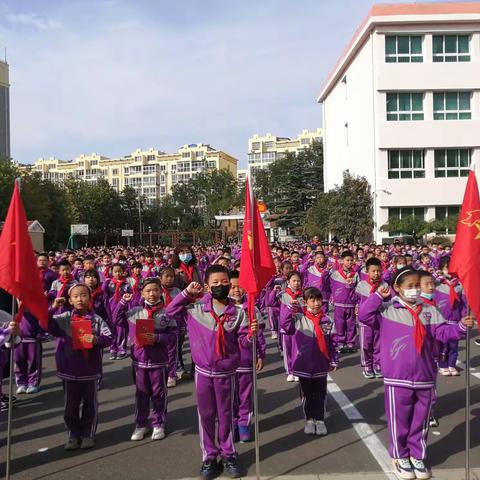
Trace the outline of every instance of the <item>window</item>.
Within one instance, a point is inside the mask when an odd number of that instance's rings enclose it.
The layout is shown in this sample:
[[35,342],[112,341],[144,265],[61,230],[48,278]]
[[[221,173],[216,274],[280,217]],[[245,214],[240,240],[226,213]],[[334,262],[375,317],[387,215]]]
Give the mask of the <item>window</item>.
[[388,155],[388,179],[425,178],[424,154],[423,150],[389,150]]
[[471,119],[471,108],[470,104],[471,92],[434,92],[434,120],[454,120]]
[[385,36],[385,50],[386,54],[385,59],[387,63],[416,63],[423,62],[422,47],[422,36]]
[[398,207],[394,208],[388,208],[388,219],[395,217],[400,219],[412,216],[416,217],[417,219],[424,220],[425,210],[424,212],[424,207]]
[[275,152],[264,152],[262,156],[262,162],[273,162],[275,159]]
[[143,180],[143,185],[156,185],[156,181],[157,181],[155,177],[144,177]]
[[310,144],[310,139],[308,138],[302,138],[301,140],[301,144],[303,145],[307,145]]
[[470,62],[469,41],[469,35],[433,35],[433,62]]
[[118,189],[119,185],[119,180],[118,178],[114,178],[113,180],[112,178],[112,186],[116,189]]
[[435,178],[467,177],[469,173],[471,160],[470,155],[470,149],[440,149],[434,151],[435,157],[434,163],[435,165]]
[[252,142],[252,150],[259,150],[260,148],[260,142]]
[[387,93],[387,121],[396,121],[424,120],[423,107],[423,93],[409,93]]
[[208,161],[207,164],[207,168],[216,168],[217,164],[215,160],[211,161]]
[[154,161],[155,159],[155,155],[148,155],[147,158],[148,161]]
[[177,171],[180,172],[186,172],[190,171],[190,162],[179,162]]
[[91,166],[96,166],[98,165],[98,161],[97,160],[93,160],[90,162]]
[[166,171],[166,165],[160,165],[160,170],[161,172],[164,171],[162,172]]
[[249,156],[249,163],[259,163],[261,160],[261,154],[257,153],[250,153]]
[[182,155],[183,158],[190,158],[190,152],[183,152]]
[[437,221],[441,221],[445,223],[446,228],[436,229],[436,234],[450,234],[455,233],[458,216],[460,212],[460,206],[443,206],[439,207],[435,207],[435,218]]
[[112,174],[113,176],[117,176],[119,173],[119,172],[118,168],[114,168],[113,170],[112,168]]
[[143,168],[143,174],[154,174],[156,171],[156,165],[145,165]]
[[143,157],[141,156],[136,156],[135,159],[135,161],[140,162],[141,162]]
[[192,170],[195,171],[199,171],[204,170],[205,166],[205,161],[193,161],[192,164]]
[[274,142],[272,141],[267,141],[269,142],[264,142],[263,146],[265,150],[266,149],[270,149],[274,147]]
[[142,167],[140,166],[131,166],[130,169],[130,174],[138,174],[142,172]]
[[198,159],[198,157],[202,157],[204,156],[204,152],[202,151],[197,151],[196,153],[195,151],[195,155]]

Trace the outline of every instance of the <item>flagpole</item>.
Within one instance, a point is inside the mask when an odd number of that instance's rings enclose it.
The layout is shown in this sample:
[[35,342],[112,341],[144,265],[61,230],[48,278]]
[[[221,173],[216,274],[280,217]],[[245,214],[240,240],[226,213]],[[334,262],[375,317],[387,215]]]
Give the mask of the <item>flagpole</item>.
[[[466,330],[466,350],[465,373],[466,391],[465,414],[465,480],[470,480],[470,444],[471,440],[470,429],[470,393],[471,389],[470,380],[470,342],[471,338],[470,334],[470,330],[468,327]],[[470,306],[468,309],[468,315],[471,315]]]
[[[256,367],[257,361],[257,332],[254,333],[253,340],[253,346],[252,350],[253,362],[253,393],[254,415],[254,437],[255,455],[256,479],[260,480],[260,451],[259,428],[259,415],[258,400],[257,371]],[[252,233],[255,231],[254,224],[256,216],[256,212],[254,212],[255,202],[254,203],[253,184],[251,175],[249,179],[250,194],[249,199],[252,225],[251,226]],[[252,241],[252,250],[255,246],[255,240]],[[253,254],[251,259],[255,259],[255,255]],[[254,305],[253,301],[250,305]],[[255,270],[255,265],[252,266]],[[259,327],[257,324],[257,330]]]
[[[12,435],[12,419],[13,401],[12,403],[13,395],[13,387],[14,365],[14,353],[15,343],[16,337],[12,336],[10,339],[10,354],[9,352],[10,360],[9,370],[8,399],[8,408],[7,431],[7,449],[6,472],[6,480],[10,480],[11,464],[11,457]],[[12,316],[12,321],[15,321],[16,298],[12,295],[12,304],[11,308]]]

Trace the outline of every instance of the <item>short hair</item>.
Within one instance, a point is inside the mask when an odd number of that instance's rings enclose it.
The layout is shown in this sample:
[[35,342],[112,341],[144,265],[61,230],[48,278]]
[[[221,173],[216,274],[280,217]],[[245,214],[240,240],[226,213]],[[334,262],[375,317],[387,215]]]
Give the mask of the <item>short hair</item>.
[[124,273],[125,269],[124,267],[123,264],[119,263],[115,263],[112,267],[112,272],[114,268],[120,268]]
[[433,279],[434,278],[432,274],[430,272],[422,270],[421,270],[417,272],[419,275],[420,279],[425,277],[429,277]]
[[94,269],[87,269],[84,273],[84,279],[87,277],[95,277],[99,283],[100,281],[100,277],[98,271]]
[[147,285],[154,284],[161,288],[161,286],[160,279],[157,277],[148,277],[147,279],[146,277],[141,286],[141,290],[143,291],[143,290]]
[[64,259],[57,263],[57,265],[59,268],[63,266],[67,266],[71,269],[72,269],[72,265],[71,264],[67,259]]
[[175,272],[174,268],[170,266],[165,266],[160,272],[159,276],[160,278],[165,274],[169,272],[174,276],[175,276]]
[[48,254],[46,252],[42,252],[38,254],[37,257],[38,258],[42,257],[46,257],[48,260]]
[[154,257],[154,253],[151,251],[147,251],[145,255],[145,256],[150,257]]
[[84,257],[84,261],[95,261],[95,256],[93,254],[89,254]]
[[367,272],[370,266],[377,266],[381,268],[382,264],[380,260],[378,258],[374,257],[368,259],[365,265],[366,267]]
[[342,252],[341,257],[343,259],[347,257],[352,257],[353,259],[353,254],[350,250],[346,250]]
[[131,268],[133,269],[138,268],[143,269],[143,265],[139,262],[134,262]]
[[237,270],[234,270],[230,272],[229,275],[230,280],[233,279],[238,279],[240,274],[241,273]]
[[229,274],[229,270],[225,267],[221,265],[216,264],[214,265],[213,265],[208,268],[207,269],[205,273],[205,283],[209,284],[208,283],[209,280],[211,275],[217,273],[225,273],[228,278]]
[[323,299],[321,291],[318,288],[314,287],[310,287],[305,289],[303,293],[303,297],[304,301],[307,301],[311,299],[318,299],[322,300]]
[[451,257],[449,256],[445,256],[441,258],[439,264],[439,269],[442,270],[446,267],[448,267],[450,263]]

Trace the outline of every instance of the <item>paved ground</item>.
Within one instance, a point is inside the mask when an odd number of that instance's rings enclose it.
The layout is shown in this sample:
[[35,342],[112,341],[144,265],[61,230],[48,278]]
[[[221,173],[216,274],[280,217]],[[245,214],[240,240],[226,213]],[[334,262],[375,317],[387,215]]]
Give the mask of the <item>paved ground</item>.
[[[192,382],[186,382],[169,391],[168,437],[162,442],[129,442],[133,426],[133,387],[129,360],[105,363],[106,376],[104,388],[100,393],[100,422],[97,437],[97,446],[93,451],[66,453],[63,449],[66,436],[63,420],[63,394],[54,367],[52,343],[47,343],[45,351],[45,367],[41,393],[31,396],[23,396],[14,409],[13,479],[38,479],[166,479],[192,478],[196,476],[200,462],[197,421]],[[383,387],[380,381],[366,381],[360,374],[358,354],[344,357],[340,370],[333,375],[330,383],[328,436],[324,438],[306,437],[302,432],[303,425],[298,386],[286,383],[281,360],[274,344],[269,341],[267,365],[259,380],[260,394],[261,472],[267,479],[282,476],[299,480],[332,479],[362,478],[368,480],[391,478],[389,461],[386,455],[386,428],[383,401]],[[438,380],[439,400],[435,410],[440,419],[440,427],[431,432],[429,460],[438,478],[463,479],[464,451],[464,376]],[[472,377],[472,467],[480,467],[480,349],[472,345],[474,370]],[[239,459],[251,478],[255,473],[253,444],[239,445]],[[0,445],[2,462],[5,458],[6,413],[2,413]],[[0,476],[4,476],[5,464],[1,463]]]

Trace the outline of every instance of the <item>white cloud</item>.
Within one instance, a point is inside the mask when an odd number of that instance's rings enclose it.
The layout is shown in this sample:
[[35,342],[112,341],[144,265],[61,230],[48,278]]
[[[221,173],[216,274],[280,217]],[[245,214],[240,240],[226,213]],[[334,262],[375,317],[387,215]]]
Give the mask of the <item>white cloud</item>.
[[50,18],[43,18],[34,13],[6,13],[6,19],[13,25],[29,27],[33,27],[39,30],[50,30],[59,28],[61,25],[58,21]]

